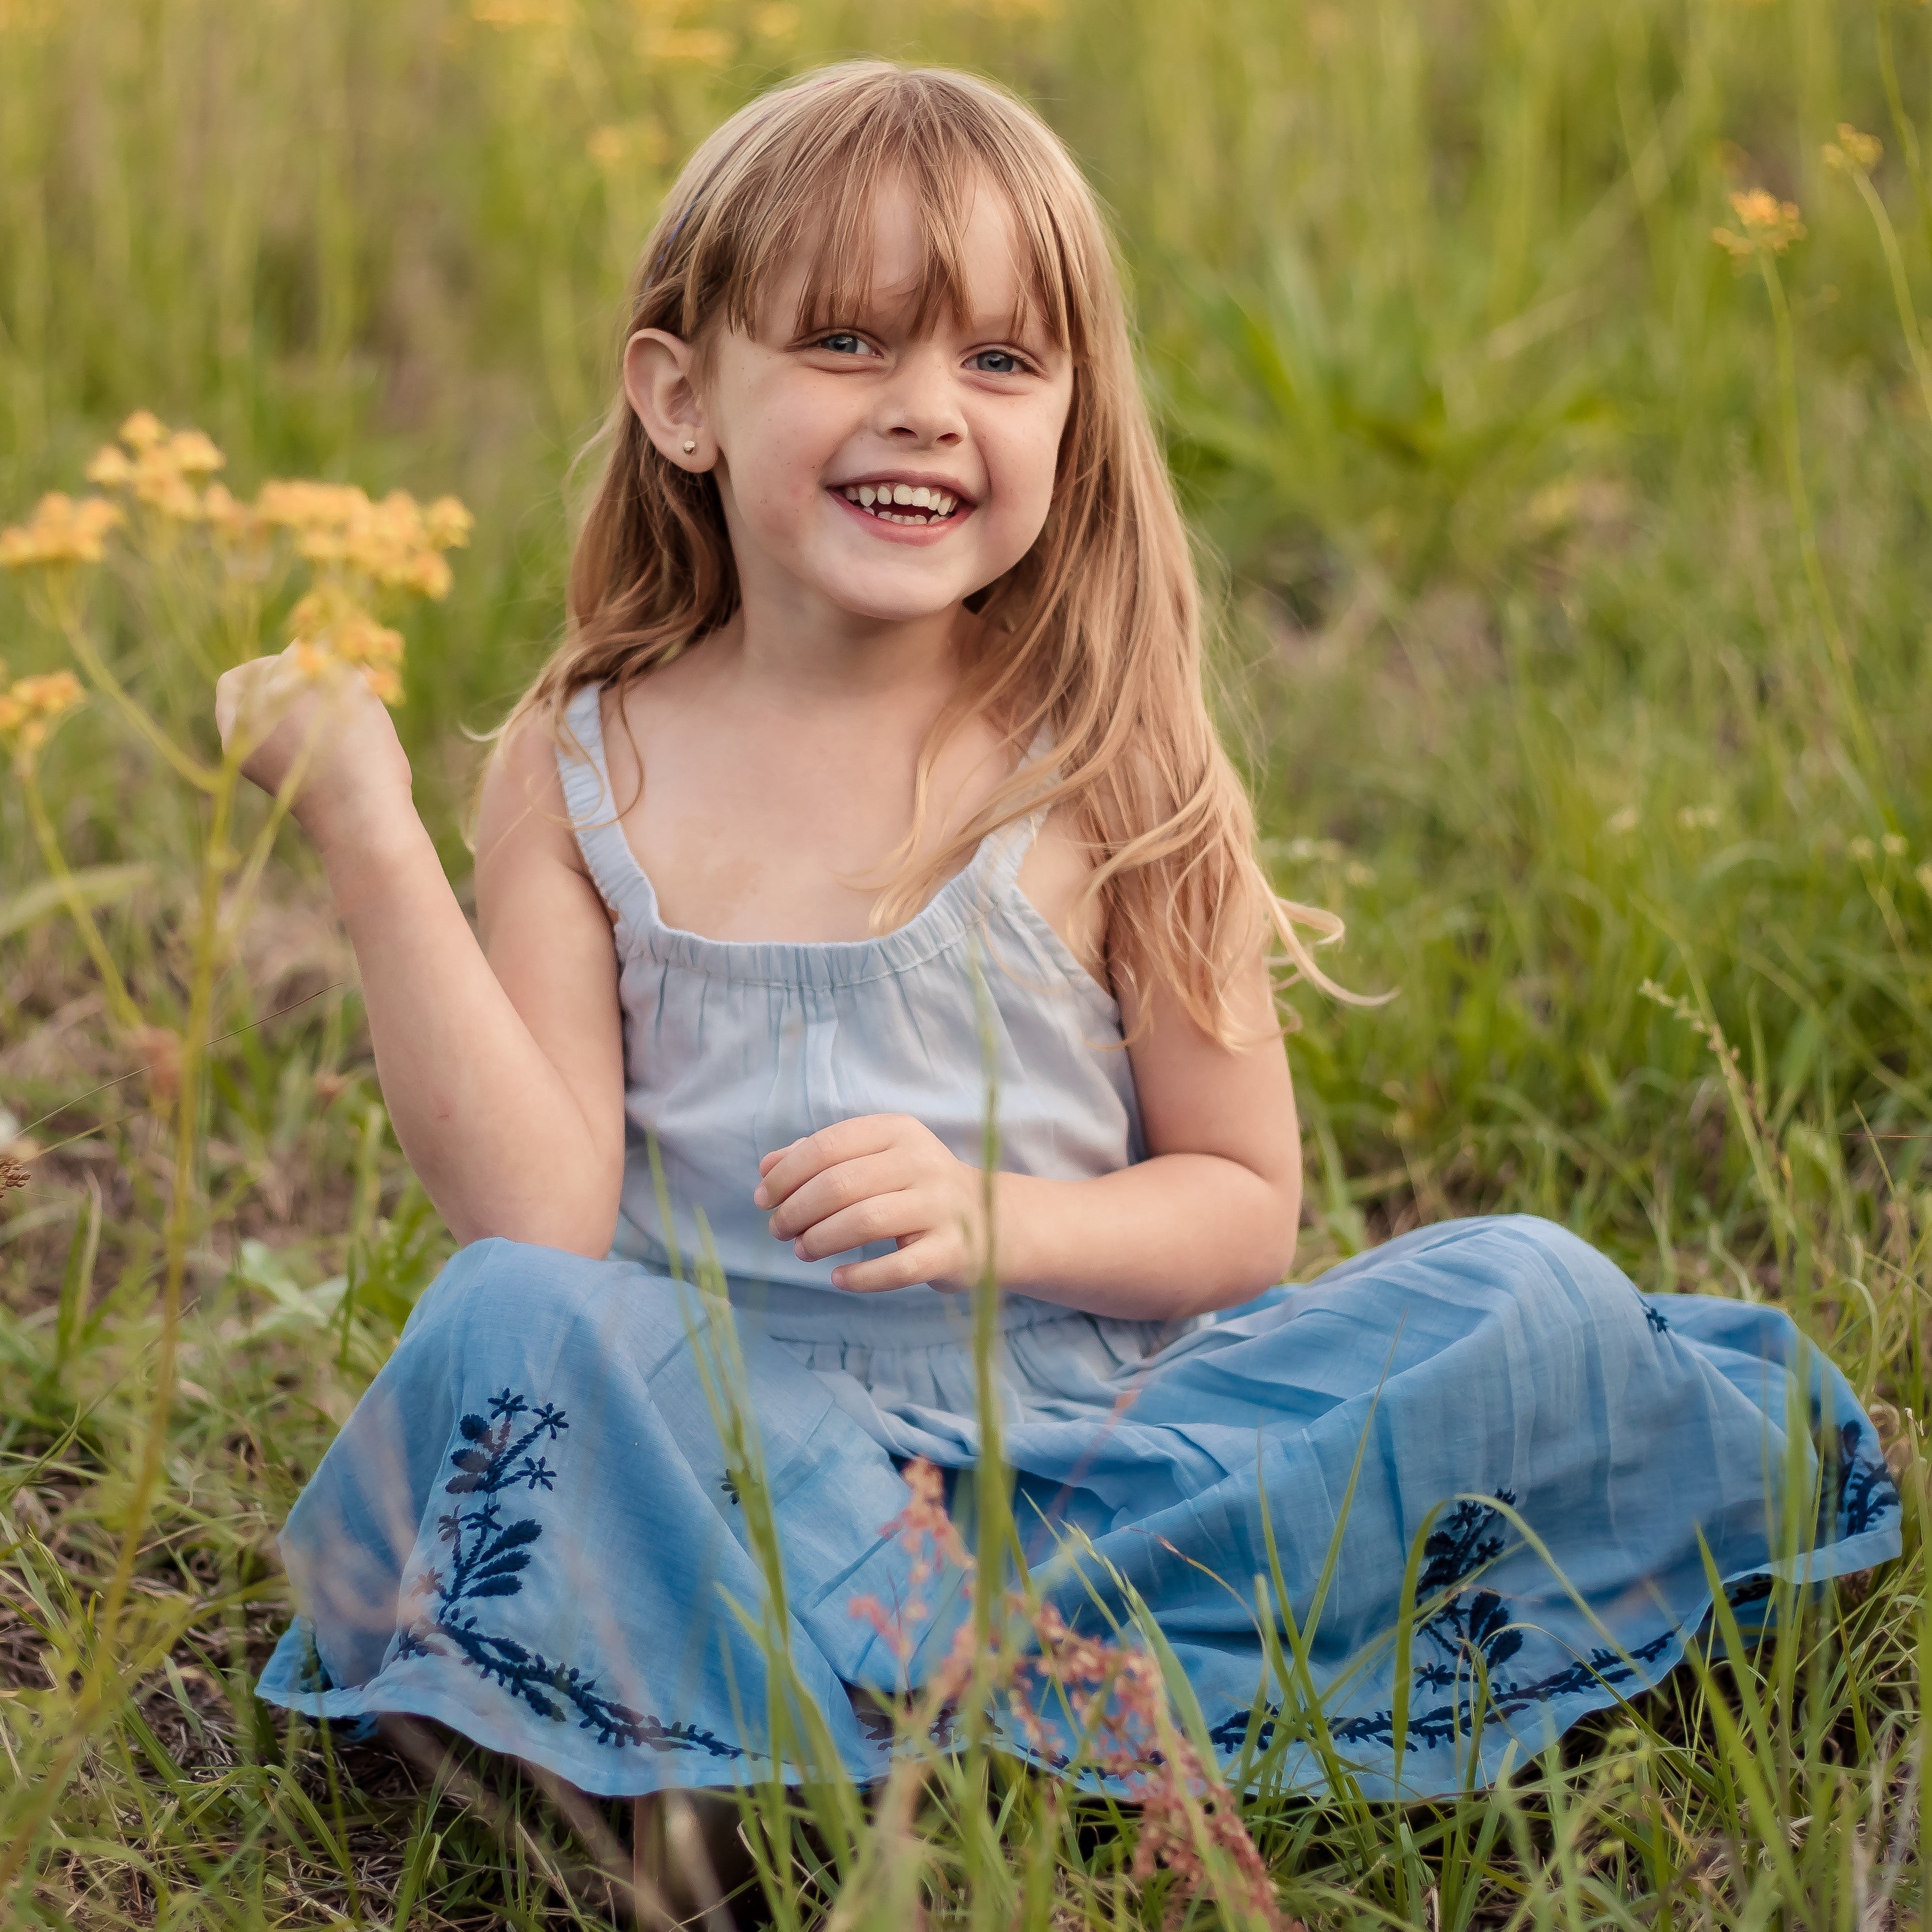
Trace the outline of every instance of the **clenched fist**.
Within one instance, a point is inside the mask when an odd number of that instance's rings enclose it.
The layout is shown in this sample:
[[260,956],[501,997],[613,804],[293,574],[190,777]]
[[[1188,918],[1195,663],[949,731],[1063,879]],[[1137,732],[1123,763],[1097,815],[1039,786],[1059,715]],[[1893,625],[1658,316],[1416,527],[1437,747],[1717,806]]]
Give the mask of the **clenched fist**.
[[243,774],[273,795],[292,790],[291,810],[311,836],[322,842],[386,821],[410,808],[411,771],[388,710],[358,673],[346,665],[329,666],[319,676],[301,664],[294,645],[278,656],[256,658],[226,672],[216,686],[216,720],[225,752],[239,755]]

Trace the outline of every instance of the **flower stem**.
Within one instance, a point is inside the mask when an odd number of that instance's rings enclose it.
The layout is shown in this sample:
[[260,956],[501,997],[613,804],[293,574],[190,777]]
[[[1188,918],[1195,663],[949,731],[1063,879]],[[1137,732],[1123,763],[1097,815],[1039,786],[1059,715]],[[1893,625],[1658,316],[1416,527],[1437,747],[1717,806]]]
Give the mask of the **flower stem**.
[[63,854],[40,788],[34,760],[29,757],[16,760],[15,769],[37,844],[46,867],[99,974],[117,1021],[130,1032],[143,1024],[142,1016],[131,995]]
[[220,896],[223,881],[234,862],[229,838],[239,766],[227,759],[215,775],[211,822],[202,854],[191,962],[189,1009],[182,1038],[179,1082],[174,1105],[174,1174],[164,1238],[164,1268],[160,1335],[157,1353],[153,1403],[117,1563],[102,1607],[101,1628],[104,1643],[110,1637],[125,1601],[163,1466],[172,1400],[186,1259],[193,1220],[200,1129],[202,1075],[211,1037],[214,997],[220,964]]

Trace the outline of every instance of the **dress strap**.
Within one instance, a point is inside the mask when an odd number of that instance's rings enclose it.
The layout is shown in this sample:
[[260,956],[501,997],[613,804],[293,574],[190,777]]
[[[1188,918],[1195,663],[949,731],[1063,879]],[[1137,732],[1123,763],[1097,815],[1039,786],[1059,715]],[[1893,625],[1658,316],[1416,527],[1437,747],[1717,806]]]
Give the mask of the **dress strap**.
[[602,725],[602,686],[592,683],[580,688],[569,700],[563,716],[567,730],[581,754],[575,755],[568,743],[560,743],[556,754],[560,776],[573,832],[592,882],[608,905],[622,920],[634,927],[648,916],[648,886],[623,833],[608,772]]
[[[1014,886],[1025,857],[1036,841],[1048,814],[1042,808],[1004,826],[988,841],[993,848],[986,877],[992,890],[1001,893]],[[1043,724],[1034,736],[1018,769],[1025,770],[1048,759],[1053,748],[1050,729]],[[1051,777],[1050,770],[1041,776]]]

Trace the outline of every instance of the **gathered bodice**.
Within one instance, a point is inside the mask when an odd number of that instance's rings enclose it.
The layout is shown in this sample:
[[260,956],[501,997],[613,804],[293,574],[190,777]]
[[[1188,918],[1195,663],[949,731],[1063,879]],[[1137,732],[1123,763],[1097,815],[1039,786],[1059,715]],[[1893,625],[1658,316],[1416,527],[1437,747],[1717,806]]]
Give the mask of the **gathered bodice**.
[[[758,1304],[771,1331],[809,1341],[939,1339],[957,1329],[957,1300],[922,1286],[867,1296],[832,1288],[832,1260],[808,1263],[774,1238],[752,1199],[762,1154],[842,1120],[873,1113],[902,1113],[921,1120],[959,1158],[980,1161],[989,1087],[996,1095],[1000,1166],[1029,1176],[1072,1180],[1114,1172],[1142,1156],[1139,1117],[1118,1008],[1018,886],[1017,874],[1039,824],[1021,820],[992,835],[912,919],[890,932],[851,942],[724,941],[668,926],[620,823],[602,742],[600,689],[578,692],[566,716],[583,758],[559,751],[565,799],[587,870],[614,916],[624,1031],[628,1157],[614,1253],[661,1270],[708,1243],[738,1300]],[[1010,1327],[1063,1316],[1013,1282],[1005,1304]],[[667,1228],[649,1151],[654,1142],[661,1160]]]

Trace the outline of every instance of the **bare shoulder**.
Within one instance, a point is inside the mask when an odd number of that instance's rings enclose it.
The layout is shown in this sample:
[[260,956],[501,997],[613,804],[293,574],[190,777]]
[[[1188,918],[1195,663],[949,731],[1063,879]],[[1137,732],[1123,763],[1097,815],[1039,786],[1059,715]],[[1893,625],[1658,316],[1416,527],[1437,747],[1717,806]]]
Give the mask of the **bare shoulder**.
[[588,878],[572,826],[557,765],[556,740],[542,720],[526,719],[509,730],[494,748],[483,778],[476,819],[476,859],[479,914],[488,916],[534,873],[565,872],[588,884]]
[[1081,832],[1077,814],[1062,806],[1052,810],[1019,868],[1018,886],[1102,988],[1107,986],[1106,914],[1100,898],[1086,891],[1095,868],[1090,844]]

